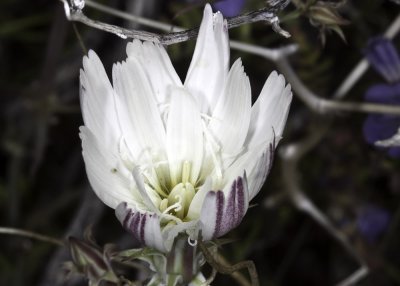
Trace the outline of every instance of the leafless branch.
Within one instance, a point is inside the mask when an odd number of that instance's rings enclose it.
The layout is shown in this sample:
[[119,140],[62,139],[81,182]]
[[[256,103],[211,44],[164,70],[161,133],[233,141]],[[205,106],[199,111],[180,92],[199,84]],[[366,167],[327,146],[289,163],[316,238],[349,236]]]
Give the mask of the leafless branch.
[[[185,31],[185,29],[181,27],[138,16],[127,13],[90,0],[86,0],[86,4],[87,6],[107,14],[115,16],[125,20],[131,21],[138,24],[163,31],[168,32],[174,31],[175,32],[181,31]],[[278,60],[283,57],[286,57],[294,53],[298,50],[298,45],[292,44],[285,46],[277,48],[270,48],[262,47],[255,45],[247,43],[230,40],[230,47],[233,49],[249,53],[254,55],[258,55],[263,57],[269,60],[274,62]]]
[[[198,36],[198,28],[186,30],[185,31],[173,32],[162,35],[145,31],[132,30],[94,20],[85,15],[82,10],[83,6],[77,7],[78,6],[68,4],[67,0],[61,0],[64,4],[65,13],[68,20],[71,21],[80,22],[88,26],[118,35],[120,37],[125,39],[129,38],[136,39],[169,45],[190,40]],[[285,0],[276,0],[270,1],[269,6],[258,10],[231,18],[227,20],[229,29],[246,24],[258,22],[263,22],[271,25],[274,31],[285,37],[290,37],[290,34],[279,26],[279,19],[276,14],[276,13],[285,8],[289,1]]]
[[[390,114],[400,115],[400,107],[379,104],[358,102],[340,102],[336,100],[332,100],[321,98],[306,87],[298,77],[288,62],[287,57],[297,51],[298,47],[294,44],[275,49],[270,49],[245,43],[234,41],[230,41],[231,48],[261,56],[276,63],[281,72],[285,74],[299,98],[310,108],[317,113],[324,114],[328,112],[336,112],[340,111],[353,112]],[[132,15],[89,0],[85,3],[94,9],[147,26],[165,31],[177,31],[181,33],[187,32],[183,28],[167,24],[137,16]],[[368,63],[363,59],[346,78],[333,97],[339,98],[348,92],[354,84],[364,73],[368,67]],[[393,37],[397,30],[400,24],[400,15],[388,29],[384,36],[389,37]],[[234,23],[242,21],[238,19]],[[244,16],[242,15],[231,20]],[[280,9],[284,7],[279,5]]]
[[283,180],[289,197],[296,208],[305,213],[315,220],[318,224],[332,235],[346,250],[360,265],[359,269],[343,281],[338,284],[338,286],[347,286],[352,285],[368,274],[368,269],[363,259],[354,249],[344,234],[337,230],[324,213],[320,210],[313,203],[301,189],[300,187],[298,165],[300,159],[307,153],[314,148],[315,144],[319,141],[326,132],[320,129],[316,129],[317,131],[311,134],[303,141],[293,144],[288,145],[281,149],[279,155],[283,162],[282,167]]
[[391,105],[378,104],[363,102],[342,102],[338,100],[321,98],[306,87],[304,83],[300,79],[289,63],[286,57],[282,57],[276,62],[279,70],[284,74],[292,86],[297,96],[313,111],[320,114],[325,114],[329,112],[335,112],[342,111],[353,112],[374,113],[387,114],[400,115],[400,107]]
[[[302,141],[284,146],[279,154],[283,162],[282,166],[283,182],[285,185],[287,193],[287,197],[291,200],[295,207],[307,214],[332,235],[360,265],[359,269],[338,284],[338,286],[348,286],[356,283],[368,274],[368,268],[365,262],[350,243],[344,234],[337,230],[324,213],[315,206],[302,189],[299,179],[299,172],[298,165],[301,159],[318,144],[327,133],[331,124],[328,122],[319,128],[314,128],[312,132]],[[362,59],[343,81],[336,92],[332,95],[334,100],[325,100],[320,98],[311,91],[301,82],[285,57],[281,57],[277,62],[278,66],[292,85],[297,95],[313,110],[322,113],[326,113],[322,110],[328,106],[328,110],[343,110],[364,111],[390,113],[394,110],[381,105],[352,103],[345,103],[338,101],[347,95],[348,92],[367,70],[368,65],[365,59]],[[385,37],[392,38],[400,31],[400,14],[385,32]]]

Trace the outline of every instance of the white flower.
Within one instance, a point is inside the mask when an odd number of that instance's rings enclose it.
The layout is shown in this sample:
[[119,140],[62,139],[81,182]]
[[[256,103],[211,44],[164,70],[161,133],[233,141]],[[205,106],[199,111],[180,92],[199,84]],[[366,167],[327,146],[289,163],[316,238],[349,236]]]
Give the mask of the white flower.
[[251,107],[251,91],[248,77],[244,72],[240,59],[236,60],[229,72],[229,45],[227,24],[220,13],[213,14],[210,6],[206,5],[194,54],[184,84],[178,77],[164,48],[160,45],[135,40],[127,45],[127,61],[113,65],[112,86],[97,55],[92,50],[83,60],[83,69],[80,74],[81,90],[81,104],[85,126],[80,129],[86,170],[91,185],[100,199],[110,207],[116,209],[116,214],[123,226],[145,245],[166,252],[170,250],[175,237],[180,233],[185,233],[195,240],[200,229],[203,239],[208,240],[222,236],[240,223],[248,208],[249,202],[259,191],[270,169],[276,144],[281,137],[286,120],[292,96],[290,85],[285,85],[284,76],[271,72],[256,102]]

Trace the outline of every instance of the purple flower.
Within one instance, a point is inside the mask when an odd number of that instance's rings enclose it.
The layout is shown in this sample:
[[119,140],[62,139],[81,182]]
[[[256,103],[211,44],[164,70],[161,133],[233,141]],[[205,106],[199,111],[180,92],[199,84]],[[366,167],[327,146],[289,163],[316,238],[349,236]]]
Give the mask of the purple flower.
[[[370,40],[366,49],[365,50],[366,57],[373,68],[384,77],[388,83],[374,85],[369,88],[365,95],[365,101],[375,103],[381,104],[400,105],[400,58],[394,46],[389,40],[380,37]],[[393,136],[397,131],[400,125],[400,117],[397,116],[372,114],[367,117],[364,123],[363,130],[364,137],[368,143],[373,144],[377,141],[384,140]],[[389,157],[400,158],[400,147],[391,147],[387,149]]]
[[364,51],[369,62],[375,70],[383,76],[387,82],[392,83],[400,81],[400,59],[398,54],[395,48],[390,40],[381,37],[377,37],[369,40],[367,47]]
[[390,215],[386,209],[376,206],[372,205],[368,205],[363,207],[360,212],[357,219],[357,228],[359,232],[365,239],[368,243],[372,243],[376,242],[379,237],[385,232],[389,224],[390,219]]
[[234,17],[238,15],[239,15],[242,10],[245,3],[245,0],[218,0],[212,3],[212,5],[215,11],[219,11],[226,17]]

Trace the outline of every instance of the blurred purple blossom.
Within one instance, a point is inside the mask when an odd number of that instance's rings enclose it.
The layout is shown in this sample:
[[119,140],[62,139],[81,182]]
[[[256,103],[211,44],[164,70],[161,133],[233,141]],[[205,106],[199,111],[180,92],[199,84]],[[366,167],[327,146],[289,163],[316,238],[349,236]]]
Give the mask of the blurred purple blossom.
[[364,51],[369,62],[375,70],[383,76],[387,82],[392,83],[400,81],[400,59],[398,54],[396,50],[391,41],[382,37],[377,37],[369,40],[367,47]]
[[214,10],[215,11],[219,11],[226,17],[233,17],[239,15],[242,10],[246,0],[215,0],[212,5]]
[[[377,37],[369,41],[365,52],[366,57],[373,68],[380,74],[381,74],[388,83],[378,84],[371,86],[367,91],[365,95],[365,101],[374,103],[396,105],[400,105],[400,58],[395,48],[390,40],[381,37]],[[393,136],[397,131],[400,126],[400,117],[398,116],[371,114],[367,118],[364,123],[363,130],[364,137],[368,143],[373,144],[379,140],[384,140]],[[392,147],[387,149],[389,157],[400,158],[400,147]]]
[[389,212],[385,209],[377,206],[371,205],[367,205],[362,208],[358,216],[357,221],[357,228],[359,232],[364,238],[368,243],[375,243],[380,236],[385,232],[389,224],[390,220],[390,216]]

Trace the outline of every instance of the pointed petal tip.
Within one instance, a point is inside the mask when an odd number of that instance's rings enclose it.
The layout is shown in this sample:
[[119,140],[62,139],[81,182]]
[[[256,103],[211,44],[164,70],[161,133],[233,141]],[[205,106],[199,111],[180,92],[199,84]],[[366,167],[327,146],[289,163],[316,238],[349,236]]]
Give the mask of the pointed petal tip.
[[98,57],[95,51],[91,49],[88,51],[88,58],[97,57],[98,59]]
[[94,50],[89,50],[87,56],[86,54],[83,58],[83,64],[84,70],[87,70],[91,64],[98,64],[102,62]]
[[123,222],[126,216],[127,210],[127,203],[125,202],[121,202],[120,205],[119,203],[115,209],[115,214],[118,220],[123,224]]
[[208,3],[206,3],[203,14],[206,15],[206,14],[209,15],[212,13],[212,8],[210,4]]
[[242,60],[240,56],[239,58],[237,58],[232,66],[232,68],[235,66],[243,66]]

